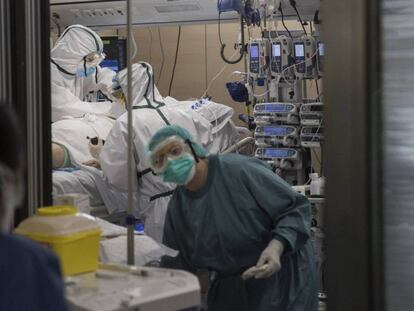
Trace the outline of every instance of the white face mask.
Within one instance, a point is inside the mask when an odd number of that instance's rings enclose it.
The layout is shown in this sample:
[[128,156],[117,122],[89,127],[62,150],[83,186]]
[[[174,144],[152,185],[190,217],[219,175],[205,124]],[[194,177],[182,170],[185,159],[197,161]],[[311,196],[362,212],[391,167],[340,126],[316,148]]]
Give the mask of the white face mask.
[[0,202],[0,218],[0,232],[10,232],[12,226],[14,213],[15,209],[21,204],[23,197],[23,186],[22,182],[19,177],[15,175],[12,171],[3,165],[0,164],[0,175],[1,195],[3,202]]

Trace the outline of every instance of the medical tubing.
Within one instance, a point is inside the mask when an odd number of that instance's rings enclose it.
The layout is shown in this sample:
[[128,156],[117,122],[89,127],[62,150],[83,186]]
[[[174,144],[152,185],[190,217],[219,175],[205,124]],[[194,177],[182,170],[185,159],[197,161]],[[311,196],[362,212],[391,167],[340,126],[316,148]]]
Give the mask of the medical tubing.
[[179,25],[178,28],[178,35],[176,49],[174,62],[171,79],[170,81],[168,93],[168,96],[171,96],[171,91],[174,79],[177,62],[179,49],[181,37],[181,25]]
[[[228,64],[225,64],[222,68],[211,80],[207,88],[201,97],[204,98],[207,94],[213,83],[225,70],[227,68]],[[231,57],[232,59],[237,52],[237,51],[235,51]]]
[[[131,0],[127,0],[127,69],[127,92],[128,124],[128,161],[128,215],[127,219],[132,219],[133,215],[133,176],[135,169],[133,166],[133,139],[132,96],[132,66],[131,43],[133,34],[132,33],[132,11]],[[134,240],[134,222],[129,222],[127,226],[127,261],[128,265],[134,265],[135,261]]]
[[132,41],[134,47],[134,51],[132,57],[130,58],[134,59],[138,51],[137,45],[135,39],[134,35],[132,35],[131,40],[132,38],[131,42]]
[[222,42],[221,35],[221,13],[219,13],[218,26],[219,38],[221,46],[220,50],[220,54],[223,61],[229,64],[236,64],[240,62],[243,58],[245,54],[245,44],[244,27],[244,23],[243,16],[240,17],[241,31],[241,40],[240,55],[238,59],[234,60],[230,60],[226,58],[224,52],[226,46],[227,45]]
[[281,73],[284,78],[284,74],[288,69],[293,68],[300,64],[307,63],[305,62],[309,60],[310,59],[311,59],[316,56],[319,50],[319,48],[317,48],[313,55],[301,62],[297,63],[294,64],[288,67],[286,67],[283,71],[282,69],[282,73]]

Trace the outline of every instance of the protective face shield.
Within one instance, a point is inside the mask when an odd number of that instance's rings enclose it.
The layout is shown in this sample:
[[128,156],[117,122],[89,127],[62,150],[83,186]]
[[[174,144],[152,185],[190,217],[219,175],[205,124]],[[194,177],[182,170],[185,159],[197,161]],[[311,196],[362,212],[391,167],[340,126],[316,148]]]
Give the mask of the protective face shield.
[[193,153],[189,145],[184,140],[177,136],[171,136],[157,146],[151,153],[149,157],[151,166],[155,173],[162,175],[165,182],[170,182],[182,185],[186,184],[192,180],[195,174],[195,165],[196,161],[193,155]]
[[11,228],[12,224],[13,217],[15,209],[21,204],[23,197],[23,182],[21,177],[15,174],[8,168],[0,163],[0,182],[1,196],[2,202],[0,202],[0,231],[5,232],[9,232]]
[[113,82],[112,85],[111,96],[120,104],[124,106],[125,106],[126,100],[126,98],[118,79],[117,76],[115,76],[112,81]]
[[85,56],[78,66],[77,75],[79,77],[87,77],[95,73],[96,71],[97,66],[105,59],[105,55],[104,53],[92,52]]

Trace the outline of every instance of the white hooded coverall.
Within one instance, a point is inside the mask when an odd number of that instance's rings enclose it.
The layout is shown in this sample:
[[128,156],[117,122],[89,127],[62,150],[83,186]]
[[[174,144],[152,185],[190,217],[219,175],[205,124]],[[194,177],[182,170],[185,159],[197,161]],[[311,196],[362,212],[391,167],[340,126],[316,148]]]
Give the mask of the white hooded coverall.
[[111,87],[112,83],[112,79],[116,73],[110,69],[97,67],[97,74],[85,77],[78,77],[76,73],[85,56],[93,52],[103,53],[103,43],[99,35],[90,29],[81,25],[72,25],[67,28],[59,38],[51,52],[51,74],[52,108],[52,122],[58,121],[68,116],[75,117],[81,117],[87,113],[103,115],[111,115],[111,108],[115,105],[111,101],[101,102],[89,102],[83,101],[84,97],[90,92],[100,90],[107,94],[107,89]]
[[[133,122],[133,136],[135,164],[136,172],[134,172],[135,180],[135,188],[138,193],[138,202],[134,202],[137,211],[136,215],[142,218],[145,222],[145,233],[157,241],[162,242],[163,227],[167,208],[172,192],[177,185],[165,183],[162,178],[153,174],[147,163],[147,145],[152,136],[161,128],[170,124],[175,124],[185,128],[193,135],[194,139],[207,147],[211,142],[211,126],[197,119],[196,114],[192,115],[182,110],[166,106],[154,83],[152,66],[144,62],[132,65]],[[128,165],[127,160],[127,113],[124,113],[115,123],[108,137],[100,155],[101,166],[104,174],[110,183],[122,190],[127,190]],[[118,79],[123,92],[127,95],[127,71],[123,70],[118,75]]]

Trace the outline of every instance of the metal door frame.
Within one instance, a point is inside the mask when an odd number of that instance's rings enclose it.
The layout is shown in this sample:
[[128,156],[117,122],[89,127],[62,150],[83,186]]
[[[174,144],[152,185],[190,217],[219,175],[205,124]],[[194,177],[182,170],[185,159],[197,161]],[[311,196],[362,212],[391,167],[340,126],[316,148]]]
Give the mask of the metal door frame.
[[328,311],[348,310],[357,311],[384,310],[383,231],[381,186],[382,172],[381,123],[380,38],[379,0],[324,0],[322,4],[322,33],[326,46],[325,86],[326,128],[326,146],[324,155],[327,179],[327,203],[325,213],[327,244],[327,275]]
[[49,0],[2,0],[0,4],[0,97],[1,101],[12,105],[17,113],[25,137],[26,167],[26,199],[24,204],[25,208],[19,209],[16,214],[17,223],[34,213],[37,207],[50,204],[52,188],[51,173],[51,139],[50,60],[50,47]]

